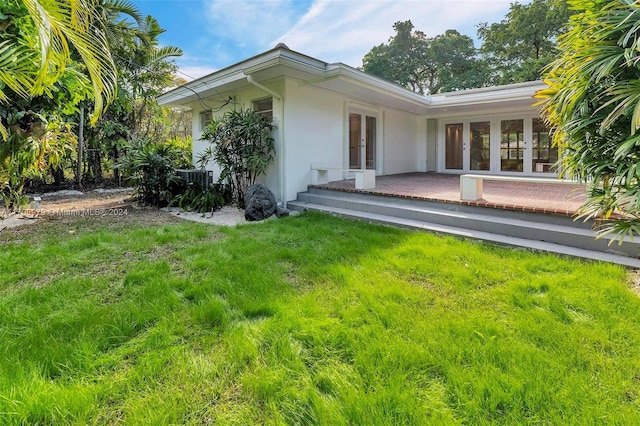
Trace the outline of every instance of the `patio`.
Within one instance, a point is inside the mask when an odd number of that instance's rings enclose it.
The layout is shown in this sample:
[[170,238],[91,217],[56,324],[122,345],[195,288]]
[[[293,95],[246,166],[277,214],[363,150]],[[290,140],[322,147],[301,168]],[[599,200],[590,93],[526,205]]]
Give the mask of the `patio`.
[[491,208],[573,216],[586,199],[585,185],[568,185],[539,183],[484,181],[484,199],[477,201],[461,201],[460,196],[460,175],[433,173],[409,173],[394,175],[380,176],[376,177],[376,188],[369,190],[356,190],[353,179],[331,182],[321,185],[313,185],[313,187],[349,192],[381,195],[400,198],[421,199],[446,203],[453,203]]

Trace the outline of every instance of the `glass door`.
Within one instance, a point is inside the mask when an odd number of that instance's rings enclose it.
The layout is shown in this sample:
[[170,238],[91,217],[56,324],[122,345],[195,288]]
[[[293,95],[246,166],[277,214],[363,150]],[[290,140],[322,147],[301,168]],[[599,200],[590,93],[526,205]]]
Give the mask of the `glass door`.
[[454,124],[447,124],[445,127],[445,168],[451,170],[463,170],[463,153],[464,149],[463,132],[463,123],[456,123]]
[[491,142],[491,123],[487,121],[485,122],[471,122],[469,139],[470,143],[470,170],[479,171],[486,171],[490,170],[491,164],[490,160]]
[[349,169],[376,169],[376,164],[377,123],[376,117],[364,114],[356,113],[349,113]]
[[517,119],[515,120],[501,120],[501,127],[500,150],[500,171],[515,172],[523,172],[525,148],[524,135],[524,119]]
[[538,118],[534,118],[532,121],[532,173],[557,173],[556,167],[556,163],[558,160],[558,147],[552,145],[550,132],[542,120]]

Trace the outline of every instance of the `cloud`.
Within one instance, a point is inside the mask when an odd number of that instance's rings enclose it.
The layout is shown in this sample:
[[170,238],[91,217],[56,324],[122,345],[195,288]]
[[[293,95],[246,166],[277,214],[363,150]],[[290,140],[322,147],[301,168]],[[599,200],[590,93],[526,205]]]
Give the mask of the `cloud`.
[[315,0],[307,12],[281,36],[276,36],[269,46],[282,42],[287,44],[292,49],[331,62],[343,62],[355,67],[361,66],[362,57],[374,46],[387,42],[394,33],[392,26],[397,21],[411,20],[415,28],[424,32],[429,36],[435,36],[443,33],[448,29],[456,29],[463,34],[475,38],[477,25],[481,22],[496,22],[503,19],[512,0],[379,0],[366,1],[346,0]]
[[205,66],[187,66],[189,65],[181,66],[179,64],[178,77],[185,79],[187,81],[191,81],[199,78],[217,71],[217,68]]
[[256,47],[260,50],[272,48],[271,42],[292,27],[306,11],[308,3],[295,0],[209,0],[204,2],[206,19],[209,25],[205,30],[216,37],[218,41],[241,48]]

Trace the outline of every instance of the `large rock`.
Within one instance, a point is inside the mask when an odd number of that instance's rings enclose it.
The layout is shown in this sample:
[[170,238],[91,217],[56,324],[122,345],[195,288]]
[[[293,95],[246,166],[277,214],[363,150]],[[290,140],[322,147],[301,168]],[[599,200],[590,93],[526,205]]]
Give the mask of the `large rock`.
[[248,187],[245,193],[245,219],[248,221],[261,221],[271,216],[276,212],[277,204],[274,194],[265,186],[261,184],[256,184]]

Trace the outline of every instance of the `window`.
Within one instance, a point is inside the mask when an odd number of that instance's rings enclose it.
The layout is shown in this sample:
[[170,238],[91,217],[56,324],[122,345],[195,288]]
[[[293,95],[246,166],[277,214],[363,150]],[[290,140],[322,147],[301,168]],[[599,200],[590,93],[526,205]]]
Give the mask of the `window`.
[[555,172],[554,166],[558,159],[558,146],[552,146],[552,143],[549,130],[541,119],[534,118],[532,122],[532,145],[533,149],[532,154],[532,168],[533,172],[541,173],[546,172]]
[[205,111],[200,112],[200,130],[202,131],[211,123],[212,119],[212,112],[209,110]]
[[254,101],[253,102],[253,108],[256,113],[266,116],[269,120],[273,120],[273,98],[266,98]]

